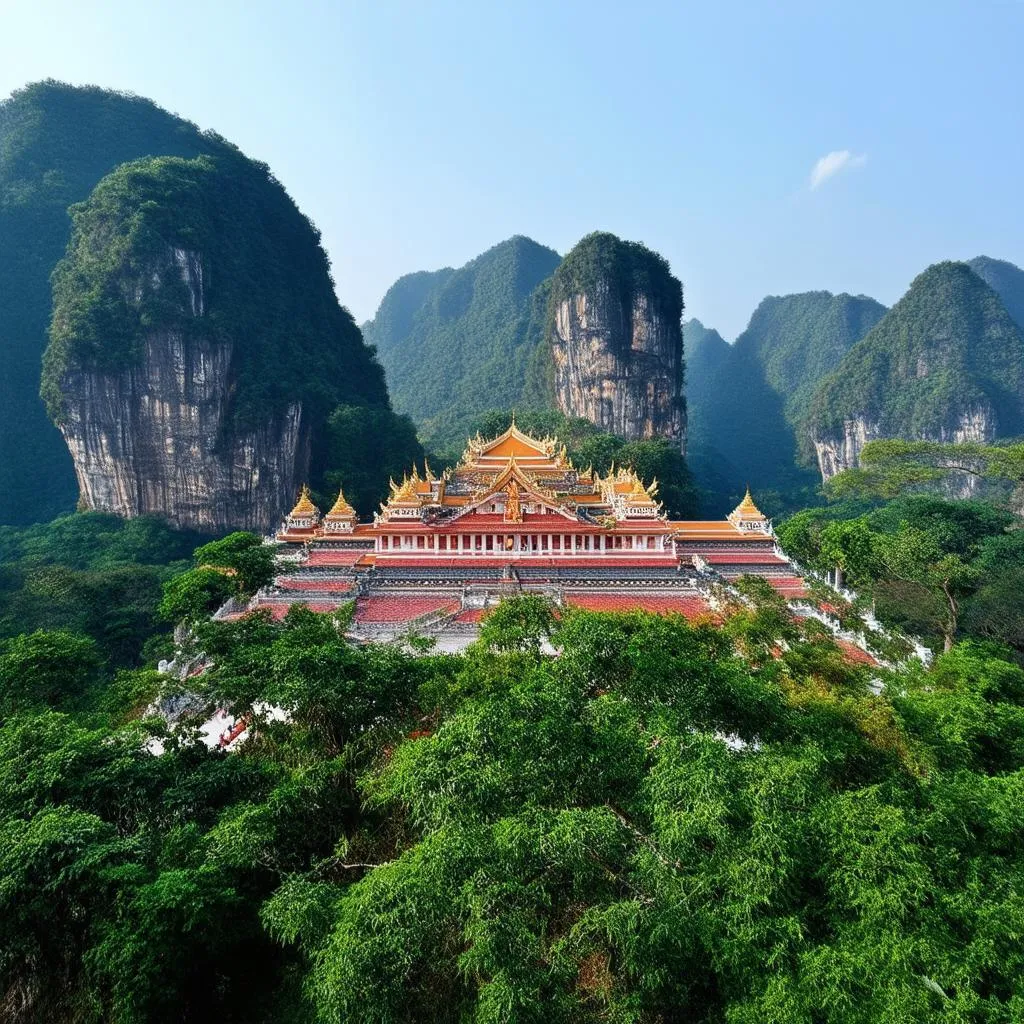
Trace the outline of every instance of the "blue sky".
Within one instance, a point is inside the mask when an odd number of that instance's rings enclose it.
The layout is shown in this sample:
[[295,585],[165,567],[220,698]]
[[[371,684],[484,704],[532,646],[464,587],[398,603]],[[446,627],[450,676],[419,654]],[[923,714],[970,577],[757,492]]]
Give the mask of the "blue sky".
[[683,281],[688,313],[734,338],[762,296],[821,288],[869,294],[891,305],[926,264],[983,253],[1024,265],[1024,77],[1024,4],[1016,2],[682,3],[611,2],[427,3],[198,0],[0,0],[0,96],[43,76],[131,90],[231,139],[249,154],[266,161],[323,233],[341,297],[360,321],[371,316],[387,287],[403,272],[460,264],[507,236],[520,232],[564,252],[589,230],[606,229],[661,251]]

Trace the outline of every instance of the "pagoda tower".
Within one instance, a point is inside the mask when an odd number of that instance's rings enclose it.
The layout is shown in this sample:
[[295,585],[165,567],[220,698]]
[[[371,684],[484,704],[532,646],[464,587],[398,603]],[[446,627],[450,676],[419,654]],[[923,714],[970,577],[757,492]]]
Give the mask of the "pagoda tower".
[[308,485],[304,484],[297,502],[292,510],[286,518],[286,527],[287,531],[313,529],[320,524],[321,516],[320,511],[310,498]]
[[754,502],[748,487],[741,503],[727,516],[727,520],[740,530],[770,533],[771,529],[770,521],[758,508]]
[[347,501],[344,496],[343,489],[339,489],[338,497],[330,510],[323,518],[323,528],[326,533],[351,533],[357,522],[357,515],[355,510]]

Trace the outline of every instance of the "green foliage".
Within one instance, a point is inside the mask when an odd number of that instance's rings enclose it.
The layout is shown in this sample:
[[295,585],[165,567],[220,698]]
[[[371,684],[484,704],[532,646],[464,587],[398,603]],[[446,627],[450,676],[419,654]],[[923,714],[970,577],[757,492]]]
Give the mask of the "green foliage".
[[809,435],[818,438],[841,438],[844,420],[862,416],[885,437],[941,439],[960,427],[962,418],[987,412],[994,435],[1005,438],[1024,433],[1024,335],[996,293],[965,264],[948,262],[933,265],[916,278],[907,293],[845,358],[834,374],[823,381],[814,398],[808,421]]
[[213,567],[191,569],[173,577],[163,584],[163,594],[158,609],[160,617],[167,623],[192,622],[204,618],[212,613],[226,601],[236,595],[236,586],[231,577],[221,570]]
[[796,429],[807,414],[817,383],[837,367],[849,349],[868,333],[886,313],[885,307],[869,297],[818,291],[764,299],[754,312],[746,330],[736,340],[735,351],[763,365],[765,382],[783,401],[784,414],[788,423]]
[[[89,199],[71,209],[73,228],[67,254],[54,272],[54,307],[50,344],[44,357],[42,393],[56,422],[63,417],[62,391],[65,374],[80,369],[114,374],[138,363],[148,331],[164,330],[183,334],[186,340],[232,347],[229,419],[239,429],[251,429],[299,400],[318,440],[327,415],[340,403],[388,407],[382,372],[348,312],[336,302],[326,256],[316,231],[267,168],[226,147],[223,152],[190,160],[170,156],[141,160],[120,166],[97,185]],[[190,254],[201,268],[201,297],[191,290],[175,252]]]
[[145,644],[166,627],[155,616],[163,582],[181,569],[201,535],[176,530],[154,516],[128,520],[102,513],[89,512],[63,516],[50,523],[23,528],[0,527],[0,639],[35,630],[68,631],[93,638],[106,661],[113,667],[137,665]]
[[881,619],[935,644],[941,641],[947,651],[964,629],[972,636],[999,640],[1023,652],[1024,612],[1014,586],[1024,569],[1024,535],[1012,513],[985,501],[948,501],[928,495],[911,495],[865,511],[863,503],[803,511],[778,526],[778,537],[785,550],[802,564],[820,572],[840,569],[846,582],[874,600]]
[[0,103],[0,257],[0,350],[3,354],[5,381],[4,401],[0,404],[0,523],[23,524],[47,520],[74,507],[77,491],[71,459],[62,438],[50,422],[39,397],[41,357],[51,314],[50,274],[66,249],[70,228],[68,206],[86,199],[98,181],[120,164],[143,156],[165,154],[188,158],[228,150],[227,143],[142,98],[92,87],[74,87],[50,80],[30,85]]
[[[256,734],[237,754],[212,753],[181,736],[159,757],[145,752],[142,727],[98,727],[85,715],[27,711],[0,721],[0,987],[19,996],[14,1021],[397,1021],[677,1021],[1010,1022],[1024,1006],[1021,926],[1024,672],[994,649],[964,644],[925,668],[887,676],[885,694],[872,693],[865,670],[849,666],[817,625],[795,624],[762,579],[741,581],[746,602],[726,624],[689,625],[680,617],[553,612],[536,598],[509,600],[486,620],[486,636],[464,656],[413,658],[390,646],[349,646],[333,618],[296,609],[280,623],[261,615],[197,628],[213,667],[195,682],[210,704],[250,715]],[[253,708],[263,700],[287,709],[289,721],[261,721]],[[950,530],[966,544],[984,519],[968,517]],[[549,635],[561,656],[543,657],[538,642]]]
[[271,582],[275,574],[275,548],[268,545],[257,535],[243,531],[239,531],[201,546],[194,551],[193,558],[199,567],[212,566],[229,569],[240,594],[250,595]]
[[0,714],[4,717],[38,707],[74,707],[98,681],[102,662],[96,643],[91,639],[63,631],[45,632],[40,630],[30,634],[23,634],[0,643]]
[[537,363],[536,352],[543,339],[543,326],[547,303],[547,280],[559,262],[558,254],[522,236],[515,236],[482,254],[460,269],[405,275],[388,290],[373,320],[364,325],[365,339],[377,349],[397,411],[409,414],[420,426],[423,438],[431,445],[445,447],[464,442],[470,420],[492,406],[524,408],[551,406],[543,362]]
[[995,496],[1001,491],[1024,484],[1024,443],[989,444],[968,442],[909,441],[891,438],[868,442],[861,451],[859,467],[839,473],[826,484],[827,493],[834,498],[859,497],[893,498],[915,490],[934,491],[938,486],[955,487],[967,478]]
[[385,409],[343,405],[334,410],[328,420],[323,454],[324,468],[319,494],[323,510],[328,510],[334,502],[339,488],[343,488],[347,499],[364,517],[372,514],[389,495],[389,480],[402,478],[414,462],[422,460],[424,454],[411,420]]
[[480,632],[480,641],[484,646],[497,650],[512,650],[527,651],[538,654],[544,641],[550,637],[554,629],[555,621],[549,602],[539,595],[525,595],[514,601],[504,601],[484,619]]
[[982,256],[969,260],[967,265],[998,294],[1007,311],[1023,331],[1024,329],[1024,272],[1020,268],[1009,262]]
[[165,622],[194,624],[208,616],[230,598],[246,599],[271,582],[275,574],[275,550],[255,534],[239,531],[200,546],[193,553],[195,567],[169,579],[163,584],[163,595],[159,605],[159,615]]

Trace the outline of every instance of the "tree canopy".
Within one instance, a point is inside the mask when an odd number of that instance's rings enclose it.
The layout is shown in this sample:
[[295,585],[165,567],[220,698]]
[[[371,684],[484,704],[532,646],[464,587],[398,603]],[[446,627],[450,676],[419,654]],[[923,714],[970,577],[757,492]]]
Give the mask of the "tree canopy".
[[[91,710],[28,706],[0,719],[0,979],[10,1020],[353,1022],[692,1020],[711,1022],[1011,1021],[1024,1005],[1017,891],[1022,881],[1020,774],[1024,771],[1024,671],[996,649],[961,644],[926,668],[885,675],[885,691],[873,691],[868,669],[848,664],[816,623],[796,624],[753,579],[726,623],[564,611],[560,617],[536,597],[500,605],[468,654],[413,657],[389,646],[352,647],[333,616],[294,610],[280,623],[263,615],[197,627],[213,667],[192,682],[206,703],[248,715],[256,734],[237,754],[212,753],[180,733],[157,757],[142,745],[150,723],[122,725]],[[33,663],[19,654],[0,663],[0,681]],[[261,720],[260,701],[285,709],[286,720]]]

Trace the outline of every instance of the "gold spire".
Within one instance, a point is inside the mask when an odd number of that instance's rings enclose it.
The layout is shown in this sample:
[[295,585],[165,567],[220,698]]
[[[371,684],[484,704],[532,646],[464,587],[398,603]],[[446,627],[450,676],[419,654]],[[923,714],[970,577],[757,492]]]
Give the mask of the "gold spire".
[[301,518],[319,515],[319,511],[310,498],[308,485],[304,484],[297,502],[290,514],[290,517],[297,517]]
[[326,518],[350,518],[356,515],[354,508],[348,503],[344,496],[343,489],[339,488],[338,496]]
[[731,514],[729,518],[749,521],[762,520],[766,518],[756,505],[752,497],[750,490],[748,485],[744,498],[741,502]]

